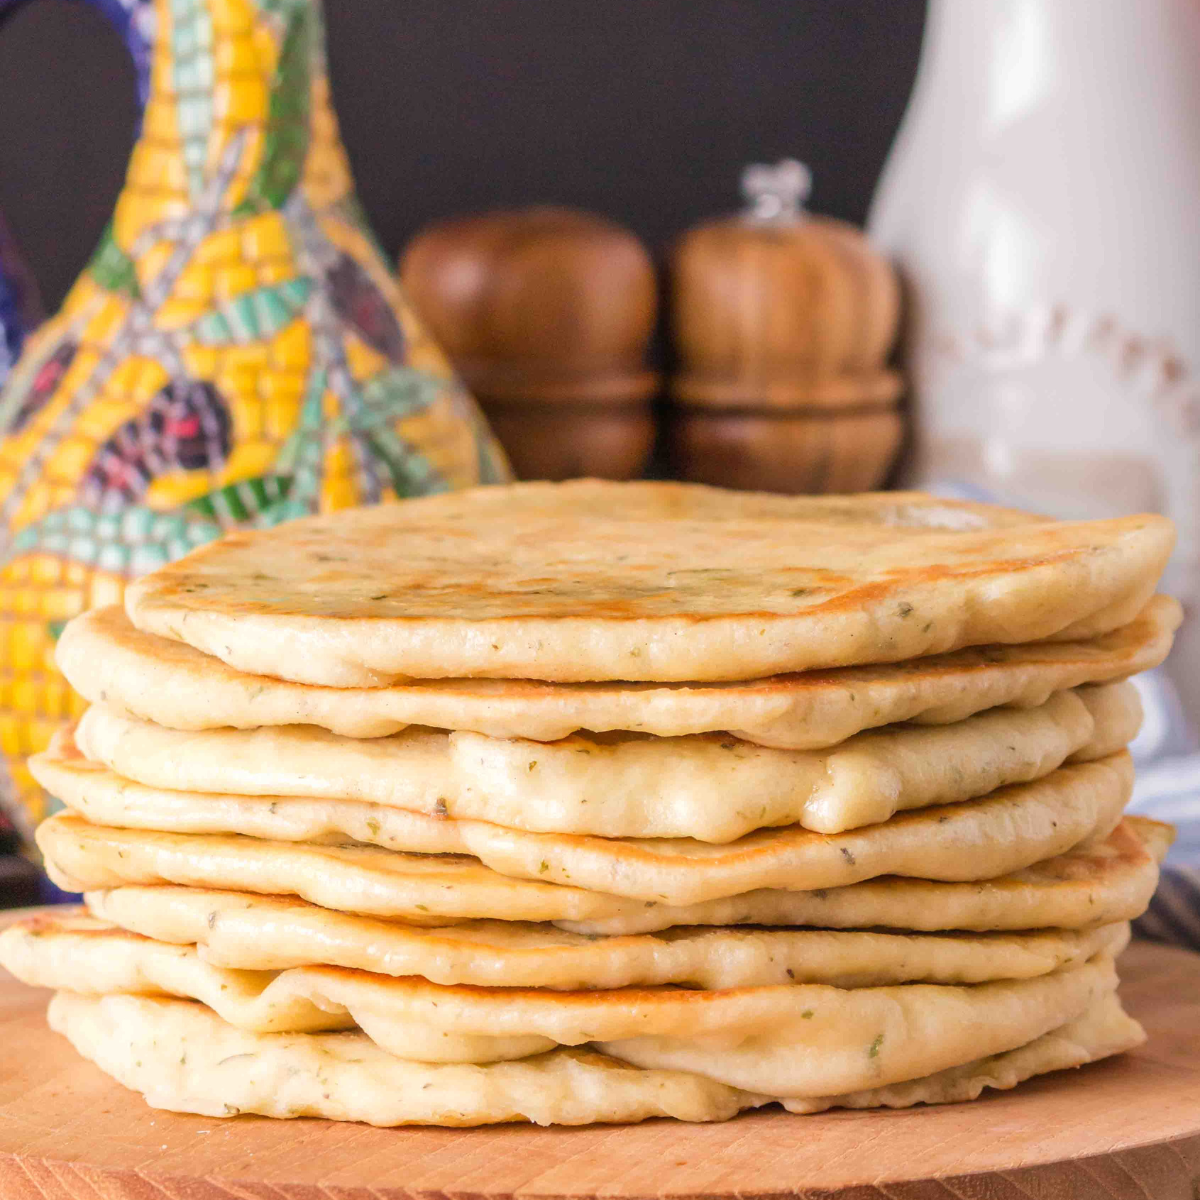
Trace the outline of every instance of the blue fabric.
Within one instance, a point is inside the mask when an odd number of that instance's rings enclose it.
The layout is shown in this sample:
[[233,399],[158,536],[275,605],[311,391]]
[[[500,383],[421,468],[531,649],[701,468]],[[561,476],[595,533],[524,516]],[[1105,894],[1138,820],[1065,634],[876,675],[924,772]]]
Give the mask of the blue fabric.
[[1143,730],[1131,748],[1138,770],[1130,811],[1174,824],[1179,834],[1165,862],[1161,883],[1146,915],[1136,924],[1139,934],[1200,949],[1200,752],[1193,727],[1183,712],[1169,679],[1161,670],[1147,673],[1134,681],[1141,692],[1146,714]]
[[20,355],[26,333],[22,319],[20,291],[14,283],[0,272],[0,382],[6,377]]

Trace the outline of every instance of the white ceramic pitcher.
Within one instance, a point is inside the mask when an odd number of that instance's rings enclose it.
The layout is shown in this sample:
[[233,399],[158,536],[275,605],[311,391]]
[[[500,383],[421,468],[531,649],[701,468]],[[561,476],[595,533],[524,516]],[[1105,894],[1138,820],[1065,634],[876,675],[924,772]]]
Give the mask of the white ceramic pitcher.
[[1105,516],[1150,509],[1165,512],[1177,521],[1181,540],[1165,586],[1183,599],[1190,612],[1171,669],[1194,719],[1200,719],[1200,174],[1200,0],[932,0],[916,87],[872,205],[869,232],[901,269],[909,299],[906,357],[914,394],[916,439],[908,478],[919,485],[987,492],[998,499],[1062,516]]

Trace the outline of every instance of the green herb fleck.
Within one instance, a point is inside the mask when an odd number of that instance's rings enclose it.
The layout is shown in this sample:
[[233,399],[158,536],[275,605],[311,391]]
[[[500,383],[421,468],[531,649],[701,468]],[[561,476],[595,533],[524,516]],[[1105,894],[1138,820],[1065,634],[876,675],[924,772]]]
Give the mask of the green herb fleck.
[[868,1057],[872,1059],[878,1057],[879,1052],[884,1040],[884,1034],[880,1033],[875,1038],[871,1044],[868,1053]]

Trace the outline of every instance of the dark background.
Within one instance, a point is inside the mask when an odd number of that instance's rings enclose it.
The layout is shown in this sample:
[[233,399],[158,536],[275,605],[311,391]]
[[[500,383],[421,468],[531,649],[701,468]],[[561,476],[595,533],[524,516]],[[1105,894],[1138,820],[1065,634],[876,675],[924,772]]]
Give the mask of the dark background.
[[[547,201],[590,207],[632,227],[659,255],[677,233],[695,221],[739,206],[738,177],[742,164],[793,155],[809,163],[816,177],[812,208],[861,223],[911,85],[923,23],[924,0],[326,0],[331,73],[335,98],[362,197],[384,245],[394,254],[411,234],[433,218],[492,207]],[[136,116],[132,69],[116,36],[97,13],[69,0],[31,0],[0,25],[0,205],[43,290],[47,308],[55,308],[97,241],[121,184]]]

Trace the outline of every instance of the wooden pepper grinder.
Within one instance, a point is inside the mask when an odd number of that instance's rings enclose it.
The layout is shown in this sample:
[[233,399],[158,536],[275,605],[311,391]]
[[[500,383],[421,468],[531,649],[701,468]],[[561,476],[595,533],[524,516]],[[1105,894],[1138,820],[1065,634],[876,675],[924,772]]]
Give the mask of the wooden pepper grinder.
[[657,295],[654,271],[646,250],[633,234],[597,215],[560,207],[541,206],[444,221],[424,229],[409,245],[401,258],[401,275],[407,294],[483,408],[520,479],[556,479],[589,475],[614,480],[639,476],[653,447],[655,428],[649,402],[658,387],[658,376],[645,366],[646,349],[656,321]]
[[797,493],[864,491],[880,486],[898,449],[903,424],[896,408],[902,380],[883,365],[896,335],[900,295],[893,271],[853,225],[802,211],[812,181],[806,166],[787,159],[776,166],[751,165],[743,174],[742,188],[751,206],[739,216],[705,222],[686,233],[672,255],[673,330],[680,367],[672,382],[671,454],[682,478],[731,487]]

